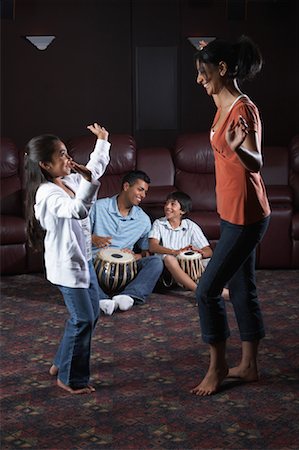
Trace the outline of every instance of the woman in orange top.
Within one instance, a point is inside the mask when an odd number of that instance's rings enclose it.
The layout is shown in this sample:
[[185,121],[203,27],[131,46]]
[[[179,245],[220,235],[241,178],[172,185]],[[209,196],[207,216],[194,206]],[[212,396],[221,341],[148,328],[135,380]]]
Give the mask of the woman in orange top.
[[[255,250],[269,224],[270,210],[264,184],[260,172],[262,165],[261,140],[261,123],[257,107],[239,88],[238,81],[252,78],[262,67],[262,58],[256,45],[248,38],[243,36],[234,44],[217,39],[202,47],[195,55],[196,64],[198,72],[197,81],[214,100],[217,110],[211,130],[210,137],[215,159],[217,209],[221,220],[221,236],[208,266],[203,275],[196,291],[203,341],[209,344],[210,354],[210,365],[204,378],[191,392],[201,396],[210,395],[216,393],[225,377],[234,377],[248,382],[258,380],[257,355],[259,340],[265,336],[263,321],[258,300],[255,279]],[[226,284],[229,284],[230,295],[239,328],[242,345],[242,357],[239,365],[229,369],[226,359],[226,340],[230,335],[224,303],[221,293]]]

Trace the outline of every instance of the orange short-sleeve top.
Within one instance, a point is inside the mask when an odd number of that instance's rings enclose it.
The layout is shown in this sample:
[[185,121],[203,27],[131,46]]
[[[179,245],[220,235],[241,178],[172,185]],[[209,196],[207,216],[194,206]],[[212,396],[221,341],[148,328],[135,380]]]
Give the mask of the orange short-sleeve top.
[[[241,114],[246,121],[250,130],[254,130],[258,135],[258,138],[261,143],[261,123],[259,113],[257,108],[251,100],[246,96],[240,96],[232,107],[220,128],[213,133],[211,132],[211,144],[214,152],[215,162],[217,210],[221,218],[234,224],[243,225],[254,223],[266,217],[270,214],[270,209],[265,187],[261,174],[252,172],[246,169],[235,152],[231,150],[226,141],[225,136],[225,132],[229,124],[234,121],[236,124]],[[218,119],[219,110],[217,112],[214,121],[215,124]]]

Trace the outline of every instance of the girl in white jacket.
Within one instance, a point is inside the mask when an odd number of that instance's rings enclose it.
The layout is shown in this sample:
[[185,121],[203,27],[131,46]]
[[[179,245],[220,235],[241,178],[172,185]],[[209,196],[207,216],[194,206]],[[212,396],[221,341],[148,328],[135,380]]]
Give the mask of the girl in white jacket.
[[57,385],[72,394],[91,393],[96,389],[89,385],[90,369],[90,353],[91,339],[99,314],[99,302],[98,283],[91,258],[91,239],[88,213],[96,198],[99,185],[98,179],[102,176],[109,162],[110,143],[108,141],[108,132],[102,127],[95,123],[87,127],[98,139],[86,167],[77,163],[68,155],[65,145],[58,137],[51,135],[42,135],[31,139],[27,145],[25,156],[26,182],[26,206],[28,239],[31,246],[36,249],[42,248],[42,238],[44,238],[44,258],[47,279],[60,289],[70,316],[66,323],[64,333],[49,374],[57,376]]

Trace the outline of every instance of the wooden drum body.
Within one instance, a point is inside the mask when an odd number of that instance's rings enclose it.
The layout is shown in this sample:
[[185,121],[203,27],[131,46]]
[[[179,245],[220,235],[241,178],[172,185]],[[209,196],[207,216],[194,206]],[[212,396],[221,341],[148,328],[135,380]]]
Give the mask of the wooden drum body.
[[176,256],[181,267],[189,276],[195,283],[197,283],[201,276],[204,270],[204,268],[201,259],[202,261],[202,256],[200,253],[192,251],[193,250],[189,250],[182,252]]
[[134,255],[115,248],[108,248],[106,249],[101,249],[97,254],[94,262],[95,270],[97,274],[99,284],[104,291],[108,294],[114,294],[122,290],[128,283],[134,279],[137,274],[137,264]]

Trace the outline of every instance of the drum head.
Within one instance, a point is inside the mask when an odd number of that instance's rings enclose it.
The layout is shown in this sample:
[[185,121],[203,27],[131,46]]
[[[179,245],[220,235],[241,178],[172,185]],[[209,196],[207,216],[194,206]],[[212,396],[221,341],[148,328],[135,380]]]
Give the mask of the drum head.
[[202,259],[202,255],[199,253],[192,250],[187,250],[183,252],[182,252],[178,255],[177,256],[178,260],[179,259],[193,260]]
[[111,263],[113,262],[119,264],[123,264],[133,262],[135,259],[133,254],[125,252],[120,249],[116,248],[108,248],[106,249],[102,249],[98,252],[97,257],[98,258],[102,260],[107,261]]

